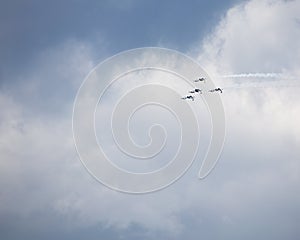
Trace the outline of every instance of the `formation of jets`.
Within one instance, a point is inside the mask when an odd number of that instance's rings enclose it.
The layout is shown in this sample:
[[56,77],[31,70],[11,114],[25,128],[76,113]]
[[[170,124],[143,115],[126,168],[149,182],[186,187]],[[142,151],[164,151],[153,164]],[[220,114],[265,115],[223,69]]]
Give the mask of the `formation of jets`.
[[[196,88],[188,92],[191,94],[202,94],[203,92],[203,90],[198,88]],[[188,95],[181,98],[184,100],[190,100],[194,101],[195,97],[196,96],[190,95]],[[212,89],[207,91],[210,92],[218,92],[223,93],[223,90],[222,89],[218,87],[219,88]],[[205,78],[204,77],[200,77],[199,79],[194,80],[194,82],[205,82]]]

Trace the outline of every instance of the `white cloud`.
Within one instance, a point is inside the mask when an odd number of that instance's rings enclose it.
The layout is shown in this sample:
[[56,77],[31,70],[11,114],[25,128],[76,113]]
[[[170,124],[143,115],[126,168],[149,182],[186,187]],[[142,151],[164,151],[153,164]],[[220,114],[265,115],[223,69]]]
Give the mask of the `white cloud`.
[[[0,152],[1,158],[0,181],[1,197],[0,212],[2,216],[18,216],[21,225],[31,231],[44,228],[58,219],[64,219],[64,225],[70,229],[79,228],[87,228],[99,225],[119,229],[125,229],[135,224],[148,229],[153,229],[175,233],[182,227],[179,219],[175,213],[180,209],[175,199],[171,205],[167,202],[176,197],[168,194],[159,201],[155,200],[155,196],[144,197],[143,201],[137,196],[117,193],[105,187],[90,176],[79,161],[73,141],[71,125],[72,107],[76,92],[85,76],[92,69],[93,61],[89,46],[79,42],[71,41],[42,53],[37,60],[33,60],[32,67],[26,74],[22,74],[23,81],[9,89],[2,89],[0,96],[1,111],[0,116],[0,139],[1,145]],[[45,221],[40,221],[39,212],[44,213]],[[18,223],[6,222],[16,228]],[[3,218],[1,222],[7,221]]]
[[199,61],[206,65],[212,65],[220,71],[228,73],[239,71],[242,72],[279,72],[287,70],[295,70],[298,65],[300,53],[299,41],[297,41],[300,37],[298,14],[300,9],[300,1],[283,1],[263,0],[265,1],[252,0],[238,5],[228,10],[226,15],[221,21],[217,27],[204,41],[202,45]]
[[[230,9],[213,32],[201,43],[201,47],[198,53],[198,59],[202,65],[211,75],[218,76],[226,74],[253,73],[265,73],[280,72],[285,75],[294,77],[295,88],[289,87],[290,79],[264,79],[254,76],[250,78],[234,79],[216,78],[215,81],[221,86],[233,86],[224,90],[223,98],[227,116],[227,140],[222,158],[214,173],[218,179],[222,176],[223,183],[220,183],[220,200],[216,204],[221,206],[218,214],[225,210],[226,219],[230,218],[230,222],[240,229],[229,233],[233,236],[242,236],[250,239],[255,235],[243,229],[247,221],[253,232],[268,238],[278,238],[287,234],[294,238],[299,233],[295,223],[297,219],[292,212],[299,212],[299,198],[300,161],[299,157],[300,131],[298,124],[300,119],[299,90],[300,31],[298,17],[300,6],[300,1],[260,1],[255,0],[245,2]],[[279,224],[283,225],[282,229],[272,229]],[[276,85],[276,81],[283,83],[282,87]],[[271,231],[276,232],[276,237],[272,235]],[[264,226],[261,230],[258,225]]]

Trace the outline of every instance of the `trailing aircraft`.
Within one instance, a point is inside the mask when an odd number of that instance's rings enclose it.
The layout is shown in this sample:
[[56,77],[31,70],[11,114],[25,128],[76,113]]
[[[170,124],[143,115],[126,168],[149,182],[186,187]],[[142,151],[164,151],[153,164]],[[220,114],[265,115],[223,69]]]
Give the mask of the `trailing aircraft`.
[[214,88],[216,89],[209,90],[209,92],[213,92],[220,91],[222,93],[223,92],[221,88]]
[[192,99],[190,100],[194,101],[194,96],[190,95],[186,96],[181,98],[185,100],[188,99]]

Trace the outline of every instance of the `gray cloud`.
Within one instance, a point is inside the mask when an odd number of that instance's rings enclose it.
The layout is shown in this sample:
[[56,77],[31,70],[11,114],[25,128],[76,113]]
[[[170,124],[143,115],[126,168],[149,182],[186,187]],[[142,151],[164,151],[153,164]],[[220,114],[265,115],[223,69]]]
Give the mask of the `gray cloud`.
[[[222,96],[226,110],[228,127],[225,148],[217,167],[206,180],[198,181],[196,177],[200,164],[197,160],[185,176],[169,188],[153,194],[139,196],[116,193],[96,182],[83,168],[75,152],[71,129],[71,114],[73,99],[82,80],[94,65],[96,48],[93,44],[77,41],[68,41],[42,52],[39,57],[29,61],[27,71],[19,71],[8,79],[20,78],[25,80],[5,85],[1,90],[0,99],[1,112],[0,117],[0,180],[0,215],[1,237],[8,239],[54,239],[78,239],[89,238],[122,239],[153,238],[180,239],[184,238],[195,239],[203,238],[210,239],[295,239],[299,234],[299,176],[300,171],[299,156],[300,134],[298,124],[300,118],[298,89],[286,88],[241,89],[227,90]],[[284,72],[298,77],[299,54],[299,29],[294,20],[299,10],[299,3],[295,1],[258,1],[254,0],[230,9],[210,36],[197,48],[199,60],[212,75],[248,72]],[[231,84],[231,79],[214,79],[220,84]]]

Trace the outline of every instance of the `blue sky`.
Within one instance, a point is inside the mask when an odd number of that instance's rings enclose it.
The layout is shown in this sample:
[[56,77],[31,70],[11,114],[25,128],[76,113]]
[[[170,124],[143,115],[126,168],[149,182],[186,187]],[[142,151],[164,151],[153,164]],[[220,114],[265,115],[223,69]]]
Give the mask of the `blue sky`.
[[[131,48],[150,46],[165,45],[180,50],[186,50],[197,40],[202,38],[219,19],[226,9],[237,1],[190,1],[184,4],[180,1],[138,1],[126,0],[121,2],[117,1],[85,1],[75,0],[73,1],[29,1],[25,2],[19,1],[3,1],[1,5],[1,29],[2,34],[1,41],[1,66],[9,67],[17,63],[23,66],[26,59],[30,59],[44,49],[59,44],[67,39],[75,39],[90,42],[95,45],[104,43],[108,56]],[[103,58],[103,55],[95,55],[99,58]]]
[[[300,59],[299,1],[264,0],[236,1],[141,1],[131,0],[75,1],[1,1],[0,6],[0,214],[0,237],[4,239],[191,239],[296,239],[299,235],[300,215],[300,147],[299,65]],[[131,195],[113,191],[96,181],[82,165],[76,152],[72,135],[72,108],[77,91],[86,75],[101,61],[115,54],[128,49],[149,46],[164,47],[180,51],[195,59],[207,71],[217,85],[225,88],[222,98],[226,114],[227,134],[223,152],[217,166],[205,180],[198,180],[196,176],[201,160],[195,162],[184,177],[164,190],[144,195]],[[221,78],[224,75],[233,75],[242,73],[280,73],[280,77]],[[136,125],[136,136],[140,137],[139,132],[149,121],[139,115],[140,125]],[[109,110],[114,102],[107,97],[104,107]],[[110,146],[109,140],[106,144],[112,156],[118,156]],[[125,91],[124,85],[115,86],[111,93],[119,89]],[[175,130],[170,136],[177,135]]]

